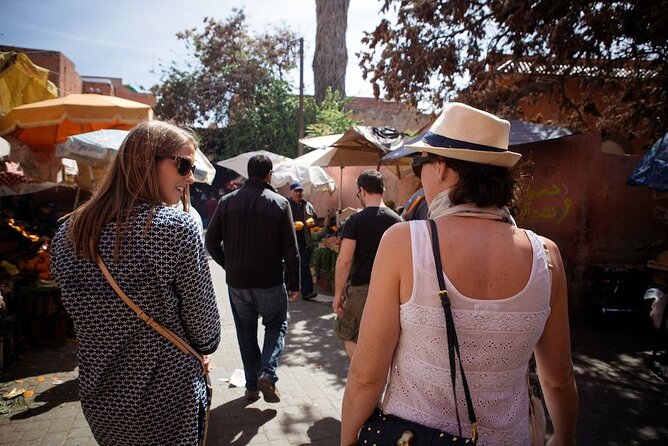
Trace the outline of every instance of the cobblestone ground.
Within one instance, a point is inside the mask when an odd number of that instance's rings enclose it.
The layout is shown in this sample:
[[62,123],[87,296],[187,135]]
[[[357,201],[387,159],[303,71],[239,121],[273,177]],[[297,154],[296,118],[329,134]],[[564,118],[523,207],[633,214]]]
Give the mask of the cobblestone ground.
[[[212,262],[211,267],[217,290],[223,326],[221,346],[213,356],[213,373],[214,394],[208,445],[337,445],[340,425],[340,409],[348,362],[340,343],[332,334],[333,315],[330,307],[331,296],[320,296],[317,301],[291,303],[289,333],[279,372],[282,402],[270,405],[262,400],[249,404],[243,397],[244,389],[230,386],[229,380],[234,370],[242,368],[222,270]],[[578,445],[668,445],[668,385],[647,367],[645,359],[649,357],[652,346],[652,333],[620,319],[595,328],[578,321],[573,328],[573,351],[581,403],[578,428]],[[0,445],[96,445],[81,412],[77,389],[76,340],[63,345],[22,354],[6,372],[0,383],[0,393],[4,394],[15,387],[32,390],[35,394],[26,398],[0,402]]]

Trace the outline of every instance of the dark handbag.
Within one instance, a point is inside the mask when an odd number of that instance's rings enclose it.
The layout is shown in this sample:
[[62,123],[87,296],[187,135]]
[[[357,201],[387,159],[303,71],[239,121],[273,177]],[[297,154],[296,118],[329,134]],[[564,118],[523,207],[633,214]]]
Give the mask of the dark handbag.
[[[365,423],[360,431],[358,444],[362,446],[374,445],[379,446],[434,446],[457,445],[475,445],[478,439],[477,432],[477,421],[474,411],[471,397],[463,367],[450,303],[443,276],[436,223],[430,220],[432,246],[439,285],[439,297],[445,314],[451,381],[455,404],[455,409],[458,425],[458,435],[454,435],[385,413],[377,408]],[[471,438],[462,437],[461,425],[457,402],[456,389],[456,355],[458,361],[467,405],[469,422],[471,429]]]

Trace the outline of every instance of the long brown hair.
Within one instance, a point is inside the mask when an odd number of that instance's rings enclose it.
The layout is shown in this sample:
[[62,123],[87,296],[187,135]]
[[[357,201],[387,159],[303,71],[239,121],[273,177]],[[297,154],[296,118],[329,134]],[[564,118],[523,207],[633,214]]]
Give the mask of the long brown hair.
[[[160,192],[157,174],[156,156],[171,155],[184,146],[191,145],[197,149],[197,142],[193,135],[187,131],[167,122],[153,120],[143,122],[131,130],[123,142],[109,170],[89,201],[83,204],[70,214],[70,222],[69,235],[75,255],[91,260],[95,260],[103,227],[114,220],[116,227],[114,250],[114,261],[118,261],[123,233],[130,227],[129,223],[134,216],[134,208],[138,201],[149,203],[150,209],[147,230],[156,206],[163,202]],[[187,212],[189,202],[189,190],[185,188],[181,200]]]

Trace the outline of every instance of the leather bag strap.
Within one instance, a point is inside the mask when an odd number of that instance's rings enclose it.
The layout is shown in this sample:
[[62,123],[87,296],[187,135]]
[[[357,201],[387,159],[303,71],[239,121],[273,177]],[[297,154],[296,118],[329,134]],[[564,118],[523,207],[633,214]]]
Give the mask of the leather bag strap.
[[457,359],[461,375],[467,405],[469,422],[470,422],[473,443],[477,443],[477,419],[474,410],[472,400],[463,367],[450,301],[443,276],[443,270],[441,259],[437,227],[435,221],[433,219],[428,220],[431,230],[431,235],[432,247],[436,269],[436,274],[439,285],[439,298],[444,311],[445,316],[451,379],[455,405],[455,411],[458,423],[459,435],[461,438],[461,426],[457,402],[456,389],[456,370],[455,355]]
[[185,341],[173,332],[162,325],[143,311],[134,302],[122,289],[113,277],[101,257],[98,254],[96,261],[106,279],[119,297],[123,300],[140,319],[165,338],[185,354],[191,354],[201,363],[203,374],[205,370],[204,357],[196,351]]

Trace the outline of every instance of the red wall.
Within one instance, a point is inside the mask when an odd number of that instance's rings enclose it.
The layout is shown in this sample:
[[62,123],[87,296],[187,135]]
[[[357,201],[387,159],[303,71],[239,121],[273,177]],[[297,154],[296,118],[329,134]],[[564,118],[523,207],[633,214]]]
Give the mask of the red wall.
[[626,185],[626,180],[642,157],[638,155],[612,155],[601,152],[601,142],[599,133],[587,133],[539,143],[517,146],[513,149],[523,154],[523,160],[529,160],[534,164],[526,169],[532,174],[533,178],[520,204],[519,225],[530,229],[555,241],[559,247],[566,266],[571,290],[582,290],[583,273],[591,264],[641,265],[654,256],[652,252],[644,248],[663,238],[666,230],[664,209],[668,206],[668,194],[658,195],[649,188]]

